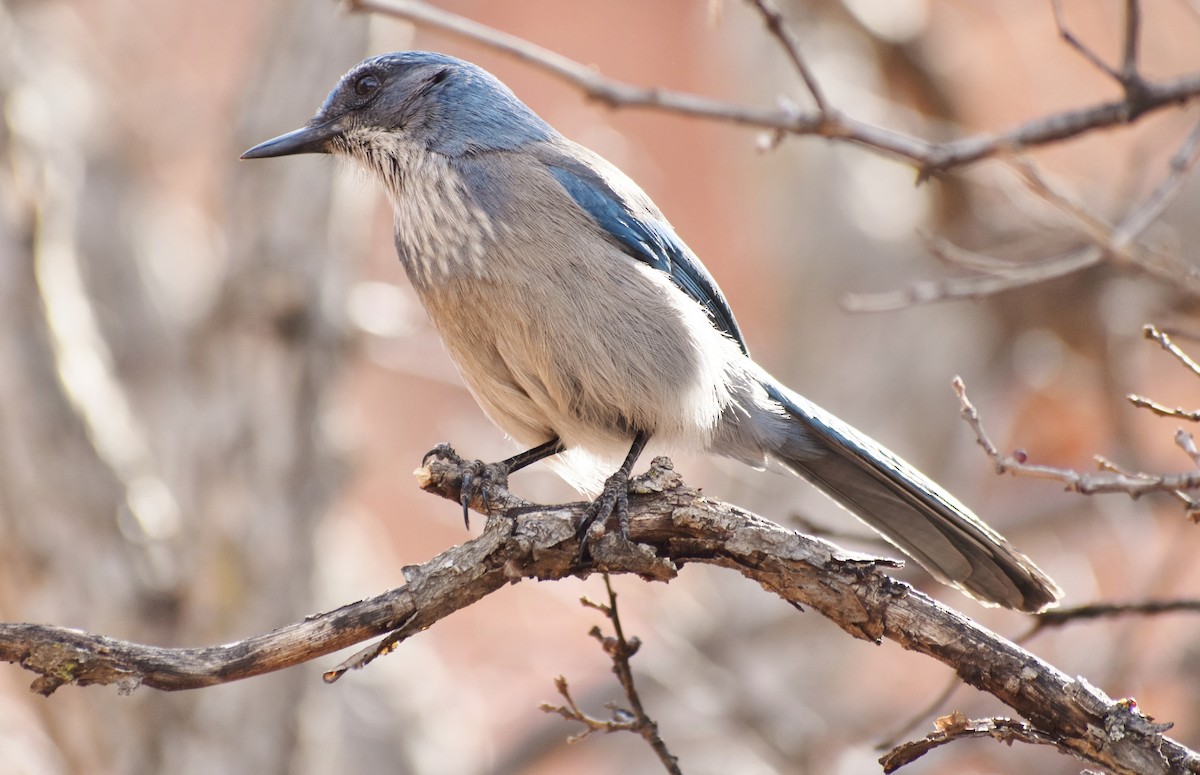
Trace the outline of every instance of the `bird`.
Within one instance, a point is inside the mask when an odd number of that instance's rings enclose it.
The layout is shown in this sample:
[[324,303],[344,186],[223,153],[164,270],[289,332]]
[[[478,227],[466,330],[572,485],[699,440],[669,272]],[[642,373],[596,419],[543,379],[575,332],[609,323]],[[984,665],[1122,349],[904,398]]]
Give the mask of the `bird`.
[[582,526],[616,517],[627,521],[627,489],[634,465],[650,442],[669,451],[703,451],[762,468],[772,461],[808,480],[940,580],[984,604],[1034,613],[1055,606],[1063,593],[1034,563],[941,487],[883,446],[781,383],[753,360],[733,312],[713,277],[643,190],[613,164],[560,134],[491,73],[467,61],[432,51],[402,51],[370,57],[346,72],[307,124],[246,150],[243,160],[319,152],[347,159],[379,182],[393,209],[395,246],[404,271],[472,396],[493,423],[528,450],[476,471],[497,478],[544,459],[592,501]]

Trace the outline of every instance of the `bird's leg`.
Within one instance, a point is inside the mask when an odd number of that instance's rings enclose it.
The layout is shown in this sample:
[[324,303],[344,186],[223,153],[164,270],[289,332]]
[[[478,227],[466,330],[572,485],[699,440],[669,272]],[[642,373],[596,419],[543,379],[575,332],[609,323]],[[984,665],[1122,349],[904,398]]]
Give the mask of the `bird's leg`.
[[444,457],[464,466],[465,469],[460,486],[460,502],[463,509],[464,523],[469,530],[469,506],[476,493],[485,493],[490,485],[507,486],[508,475],[538,461],[562,452],[564,448],[557,435],[542,444],[499,462],[490,464],[477,460],[470,462],[464,461],[448,444],[440,444],[426,454],[423,459],[424,466],[432,456]]
[[607,479],[601,492],[588,508],[577,530],[577,534],[580,544],[578,557],[582,558],[586,551],[589,532],[592,525],[598,521],[603,524],[615,513],[618,519],[619,534],[627,540],[629,529],[628,498],[628,485],[633,467],[649,440],[649,433],[639,430],[635,436],[629,452],[623,463],[615,473]]

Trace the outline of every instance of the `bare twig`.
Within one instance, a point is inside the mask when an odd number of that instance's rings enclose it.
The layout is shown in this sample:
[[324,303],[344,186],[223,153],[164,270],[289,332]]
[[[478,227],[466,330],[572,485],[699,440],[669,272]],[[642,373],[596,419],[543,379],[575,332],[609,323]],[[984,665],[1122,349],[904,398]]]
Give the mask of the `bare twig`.
[[334,683],[338,680],[347,672],[364,668],[377,658],[385,655],[395,650],[403,640],[407,639],[412,633],[407,629],[416,617],[415,612],[395,629],[377,643],[361,650],[332,670],[324,673],[323,678],[326,683]]
[[1156,402],[1146,397],[1135,394],[1127,394],[1126,399],[1136,407],[1146,409],[1156,415],[1186,420],[1193,422],[1200,422],[1200,411],[1194,410],[1186,410],[1180,407],[1171,408]]
[[1061,0],[1052,0],[1051,4],[1055,23],[1059,35],[1066,44],[1087,60],[1090,64],[1116,81],[1121,83],[1121,75],[1109,65],[1097,54],[1072,33],[1066,23],[1065,16],[1063,12]]
[[1001,454],[984,430],[978,413],[967,397],[963,381],[957,376],[952,383],[960,402],[962,416],[975,433],[977,441],[991,460],[997,473],[1054,480],[1064,483],[1066,490],[1087,495],[1109,493],[1123,493],[1135,498],[1154,492],[1173,494],[1177,491],[1200,490],[1200,472],[1172,474],[1125,473],[1101,458],[1096,461],[1107,471],[1096,474],[1079,472],[1075,470],[1028,463],[1024,452],[1008,455]]
[[564,701],[565,705],[555,705],[551,703],[541,703],[538,708],[545,712],[559,715],[565,719],[583,724],[584,730],[567,738],[568,743],[581,742],[593,732],[601,731],[607,733],[618,731],[633,731],[635,722],[628,711],[617,707],[612,702],[605,705],[613,713],[612,717],[607,719],[592,716],[580,708],[571,695],[569,684],[564,676],[558,675],[554,681],[556,690]]
[[611,106],[647,108],[798,135],[813,135],[866,147],[887,156],[903,160],[917,167],[919,180],[988,158],[1009,155],[1029,148],[1061,142],[1101,128],[1129,123],[1147,112],[1186,103],[1200,96],[1200,72],[1168,80],[1143,84],[1134,103],[1127,88],[1125,98],[1052,114],[994,133],[983,133],[937,143],[853,119],[827,105],[825,110],[803,111],[744,106],[687,93],[652,87],[639,87],[603,77],[592,68],[524,40],[416,0],[344,0],[350,11],[378,13],[404,19],[485,45],[539,67],[582,90],[589,97]]
[[1198,122],[1187,136],[1168,162],[1168,174],[1156,189],[1145,199],[1140,207],[1124,219],[1119,227],[1114,230],[1114,240],[1119,244],[1125,244],[1137,238],[1159,219],[1169,204],[1173,201],[1182,188],[1188,174],[1195,163],[1200,149],[1200,122]]
[[1132,211],[1116,226],[1111,225],[1044,179],[1032,163],[1013,161],[1012,165],[1035,194],[1069,216],[1083,234],[1108,257],[1138,267],[1159,278],[1183,283],[1195,292],[1200,292],[1193,269],[1158,251],[1153,251],[1136,244],[1136,240],[1161,217],[1164,210],[1180,192],[1183,183],[1195,162],[1200,148],[1200,123],[1197,122],[1168,162],[1168,171],[1162,182]]
[[999,718],[970,720],[958,711],[937,720],[937,730],[920,740],[908,742],[898,746],[879,759],[885,773],[892,773],[936,748],[960,739],[990,737],[1000,742],[1010,745],[1015,741],[1030,744],[1056,746],[1060,751],[1069,752],[1059,742],[1024,723],[1009,718]]
[[899,727],[894,730],[884,739],[874,746],[878,750],[886,750],[895,748],[901,744],[900,740],[912,733],[923,720],[938,711],[961,685],[956,676],[951,678],[941,692],[924,706],[909,716]]
[[1049,183],[1029,164],[1013,163],[1030,190],[1070,216],[1093,244],[1039,261],[1013,262],[966,250],[945,240],[926,236],[925,241],[932,254],[947,263],[982,273],[966,277],[918,281],[905,288],[877,293],[848,294],[842,301],[843,307],[854,312],[889,311],[925,303],[979,298],[1065,276],[1099,264],[1106,259],[1115,259],[1138,268],[1159,279],[1170,282],[1195,295],[1200,295],[1200,277],[1193,268],[1174,257],[1137,245],[1135,241],[1154,224],[1179,193],[1200,152],[1200,123],[1197,123],[1168,162],[1168,171],[1162,182],[1116,226],[1111,226]]
[[1008,166],[1016,172],[1025,186],[1037,197],[1053,206],[1068,217],[1089,240],[1098,247],[1107,248],[1113,244],[1113,226],[1091,211],[1083,204],[1046,179],[1035,163],[1025,158],[1006,159]]
[[770,34],[778,41],[807,88],[817,109],[823,113],[829,110],[827,101],[817,80],[800,51],[799,42],[785,21],[781,12],[770,0],[748,0],[762,17]]
[[1200,452],[1197,448],[1193,435],[1182,429],[1176,431],[1174,439],[1176,444],[1189,458],[1195,467],[1200,468]]
[[840,300],[843,308],[851,312],[881,312],[897,310],[920,304],[984,298],[1003,292],[1065,276],[1099,264],[1103,258],[1103,252],[1098,248],[1090,246],[1037,262],[1020,263],[1010,262],[963,250],[944,240],[935,243],[934,253],[950,263],[960,259],[980,264],[990,261],[995,265],[988,273],[964,277],[916,281],[904,288],[876,293],[848,293]]
[[1167,600],[1120,604],[1112,603],[1100,603],[1057,609],[1044,613],[1038,617],[1029,633],[1022,637],[1023,640],[1043,630],[1063,626],[1081,621],[1128,616],[1150,616],[1177,612],[1200,613],[1200,600]]
[[1126,0],[1125,23],[1125,33],[1123,38],[1122,55],[1122,64],[1120,76],[1120,80],[1127,88],[1130,83],[1140,78],[1138,67],[1138,53],[1140,37],[1141,19],[1139,0]]
[[1129,106],[1131,118],[1140,114],[1147,83],[1138,69],[1138,54],[1141,23],[1140,5],[1138,0],[1125,0],[1125,21],[1122,39],[1122,61],[1119,69],[1115,69],[1103,61],[1094,51],[1075,36],[1067,27],[1061,5],[1061,0],[1051,0],[1054,19],[1061,38],[1095,67],[1121,85]]
[[676,756],[672,755],[659,734],[657,724],[645,711],[633,677],[630,659],[640,648],[640,640],[635,637],[626,640],[620,620],[616,596],[608,573],[603,573],[609,601],[606,605],[584,598],[581,602],[587,607],[600,611],[610,620],[614,629],[613,637],[605,636],[599,627],[593,627],[589,634],[598,641],[613,663],[613,669],[630,704],[629,710],[610,703],[605,706],[613,713],[611,719],[598,719],[583,712],[571,698],[566,679],[560,675],[555,682],[556,688],[567,704],[563,707],[544,702],[539,709],[585,724],[585,731],[570,739],[578,740],[595,731],[630,731],[641,735],[654,751],[667,771],[676,775],[682,775]]
[[1195,375],[1200,377],[1200,365],[1173,343],[1169,335],[1154,325],[1147,325],[1142,328],[1144,337],[1156,342],[1169,353],[1181,364]]

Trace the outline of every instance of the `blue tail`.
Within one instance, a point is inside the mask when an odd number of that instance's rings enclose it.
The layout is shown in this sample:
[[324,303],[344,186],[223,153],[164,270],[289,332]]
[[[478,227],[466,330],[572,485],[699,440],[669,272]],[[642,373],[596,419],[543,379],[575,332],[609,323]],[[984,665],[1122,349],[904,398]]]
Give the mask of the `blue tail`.
[[771,454],[789,469],[807,479],[887,539],[941,581],[958,588],[982,602],[1029,612],[1038,612],[1054,605],[1062,594],[1058,586],[1030,560],[943,489],[893,453],[803,397],[779,385],[765,382],[764,387],[795,421],[795,430]]

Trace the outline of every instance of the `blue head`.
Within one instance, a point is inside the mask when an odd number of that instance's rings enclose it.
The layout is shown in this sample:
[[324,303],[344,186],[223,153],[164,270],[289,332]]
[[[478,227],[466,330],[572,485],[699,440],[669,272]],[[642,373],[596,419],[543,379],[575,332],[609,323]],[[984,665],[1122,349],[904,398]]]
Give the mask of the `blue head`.
[[553,136],[555,131],[491,74],[470,63],[439,53],[412,51],[380,55],[365,60],[345,74],[317,112],[303,128],[262,143],[247,151],[242,158],[259,158],[302,153],[340,153],[362,157],[378,156],[373,151],[393,147],[396,141],[417,145],[431,152],[452,156],[492,150],[509,150]]

